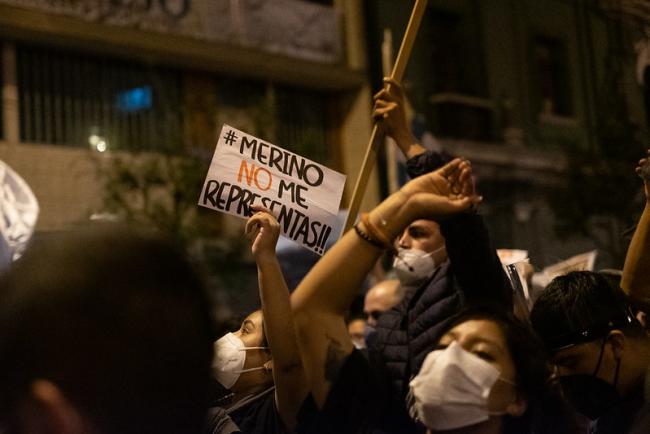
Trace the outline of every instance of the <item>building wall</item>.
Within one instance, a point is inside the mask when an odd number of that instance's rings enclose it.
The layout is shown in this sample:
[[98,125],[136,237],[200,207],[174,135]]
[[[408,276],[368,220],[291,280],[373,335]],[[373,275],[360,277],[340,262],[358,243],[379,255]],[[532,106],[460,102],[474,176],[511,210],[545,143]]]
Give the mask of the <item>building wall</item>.
[[[426,119],[426,126],[445,150],[471,159],[478,177],[479,187],[486,198],[483,209],[497,247],[529,249],[534,265],[542,267],[577,253],[598,247],[594,240],[580,235],[568,240],[559,238],[555,230],[556,220],[548,201],[567,181],[567,153],[571,150],[600,150],[599,146],[615,146],[598,142],[596,133],[602,125],[603,91],[612,79],[610,67],[614,54],[622,69],[625,108],[630,121],[638,127],[641,134],[648,131],[646,112],[642,89],[634,81],[635,54],[633,48],[636,41],[633,30],[626,27],[618,28],[591,2],[576,0],[430,0],[404,81],[410,101],[415,110]],[[394,45],[397,50],[413,2],[401,3],[379,0],[369,3],[370,49],[373,82],[378,86],[380,74],[380,60],[375,53],[385,28],[392,29]],[[619,267],[623,266],[601,248],[601,266]]]
[[[87,219],[90,214],[101,210],[102,190],[97,178],[95,162],[98,156],[82,143],[30,144],[21,139],[21,111],[18,87],[21,72],[16,67],[16,48],[23,44],[127,62],[147,68],[169,68],[180,72],[184,121],[181,134],[184,145],[211,155],[222,121],[236,126],[265,125],[265,119],[284,108],[272,106],[280,103],[279,89],[286,89],[287,99],[293,94],[322,95],[326,119],[325,143],[329,150],[316,152],[319,156],[305,155],[349,175],[343,204],[351,194],[370,133],[370,88],[365,79],[366,63],[363,36],[363,16],[360,1],[334,2],[332,7],[295,0],[256,2],[253,9],[234,14],[230,1],[191,0],[174,4],[190,5],[188,14],[172,9],[181,18],[166,16],[161,2],[151,2],[152,10],[136,9],[146,3],[132,2],[123,9],[113,3],[97,6],[97,2],[74,3],[33,0],[27,2],[2,0],[0,4],[0,39],[4,47],[3,78],[3,127],[0,142],[0,157],[15,169],[30,183],[42,207],[37,230],[57,230]],[[257,112],[254,107],[234,106],[219,98],[221,90],[230,86],[229,95],[237,94],[240,83],[249,82],[263,89],[263,97],[271,95],[271,107]],[[378,201],[377,183],[371,180],[364,202],[365,209]],[[271,140],[284,136],[272,122],[265,131],[250,131]]]

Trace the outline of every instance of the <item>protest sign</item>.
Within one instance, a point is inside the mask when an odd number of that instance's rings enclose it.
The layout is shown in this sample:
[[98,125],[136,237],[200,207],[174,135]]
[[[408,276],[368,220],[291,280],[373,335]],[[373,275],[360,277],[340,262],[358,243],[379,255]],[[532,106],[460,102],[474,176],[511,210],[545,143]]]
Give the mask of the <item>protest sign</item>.
[[543,271],[550,281],[551,280],[558,276],[566,274],[572,271],[593,271],[597,254],[596,250],[591,251],[576,255],[570,258],[550,266],[546,267]]
[[260,205],[272,211],[280,224],[282,234],[291,240],[321,255],[328,239],[334,236],[332,232],[344,188],[345,176],[326,167],[258,138],[224,124],[199,200],[199,205],[248,219],[251,214],[251,206]]
[[516,263],[521,262],[528,262],[528,250],[512,249],[497,249],[497,254],[503,266],[505,266]]
[[515,313],[520,318],[527,318],[533,303],[531,292],[528,285],[528,276],[532,274],[533,269],[529,262],[528,255],[528,251],[517,249],[497,249],[497,254],[513,288],[513,298]]
[[568,273],[574,271],[593,271],[595,262],[597,255],[597,249],[576,255],[570,258],[547,267],[543,269],[541,273],[535,273],[533,280],[534,284],[543,287],[549,284],[554,278]]

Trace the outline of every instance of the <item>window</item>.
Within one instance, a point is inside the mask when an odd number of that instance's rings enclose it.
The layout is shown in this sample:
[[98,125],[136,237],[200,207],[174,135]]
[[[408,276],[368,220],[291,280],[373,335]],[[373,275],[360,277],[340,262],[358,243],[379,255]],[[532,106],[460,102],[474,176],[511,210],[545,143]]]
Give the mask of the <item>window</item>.
[[644,99],[646,114],[646,121],[648,126],[650,126],[650,67],[646,67],[644,71],[643,87],[644,91]]
[[561,40],[543,37],[537,37],[533,44],[533,66],[536,80],[532,80],[536,87],[532,90],[536,98],[537,114],[544,116],[557,116],[570,117],[573,113],[567,66],[565,47]]
[[430,64],[432,69],[431,80],[433,80],[435,93],[446,93],[450,92],[475,96],[485,96],[485,70],[481,53],[479,27],[476,17],[471,14],[467,15],[461,15],[440,10],[430,9],[425,17],[426,23],[430,28],[430,39],[427,41],[430,47]]
[[460,14],[430,8],[425,17],[428,50],[429,72],[425,79],[432,82],[432,94],[429,99],[434,130],[442,137],[488,141],[492,138],[492,130],[493,112],[492,103],[486,98],[487,90],[480,34],[480,18],[473,10]]
[[219,116],[218,129],[225,122],[300,155],[322,164],[331,164],[332,156],[329,151],[328,140],[328,115],[329,99],[326,93],[305,89],[223,77],[218,83]]
[[319,92],[282,87],[276,90],[277,112],[276,118],[277,128],[277,143],[296,153],[323,164],[331,163],[328,150],[327,135],[327,96]]
[[27,142],[90,147],[99,151],[110,149],[167,151],[178,149],[182,146],[181,109],[181,87],[180,74],[174,71],[151,67],[109,58],[93,56],[53,49],[19,45],[17,49],[17,65],[20,111],[20,133],[22,141]]

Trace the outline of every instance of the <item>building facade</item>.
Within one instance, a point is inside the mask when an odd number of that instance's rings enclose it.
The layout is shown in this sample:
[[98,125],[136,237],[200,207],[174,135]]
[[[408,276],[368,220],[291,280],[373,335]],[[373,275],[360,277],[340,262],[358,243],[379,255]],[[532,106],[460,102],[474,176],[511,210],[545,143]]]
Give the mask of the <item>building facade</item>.
[[[638,53],[644,46],[643,19],[630,20],[620,5],[635,3],[582,0],[430,0],[405,77],[406,90],[412,105],[426,127],[436,138],[436,145],[451,153],[469,158],[474,164],[480,188],[486,199],[483,209],[497,247],[526,249],[536,267],[543,267],[575,254],[595,248],[599,249],[600,266],[621,267],[626,245],[620,234],[624,228],[607,218],[584,216],[592,230],[589,234],[574,233],[567,240],[558,235],[558,216],[552,202],[571,186],[572,172],[571,155],[607,155],[628,150],[628,145],[607,142],[608,112],[616,108],[626,127],[636,131],[630,134],[630,142],[647,141],[649,104],[646,90],[639,81]],[[381,76],[381,60],[377,54],[386,29],[390,29],[397,49],[410,8],[389,0],[367,2],[370,62],[375,87]],[[636,190],[641,184],[633,181],[621,189]],[[631,175],[635,160],[631,160],[627,169]],[[641,155],[636,149],[631,155]]]
[[[39,231],[59,230],[87,220],[89,216],[102,211],[102,187],[96,164],[124,153],[189,153],[211,157],[222,124],[226,122],[349,175],[348,187],[353,184],[371,128],[370,86],[367,81],[362,1],[241,0],[0,0],[0,44],[2,48],[2,91],[0,139],[0,158],[19,172],[32,187],[40,203]],[[366,203],[378,201],[377,182],[371,183]]]

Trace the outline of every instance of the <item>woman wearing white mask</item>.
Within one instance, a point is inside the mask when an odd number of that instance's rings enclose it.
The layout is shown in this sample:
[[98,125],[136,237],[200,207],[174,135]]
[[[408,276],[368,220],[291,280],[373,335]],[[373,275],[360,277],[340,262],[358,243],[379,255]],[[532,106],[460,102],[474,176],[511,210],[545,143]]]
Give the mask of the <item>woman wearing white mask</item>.
[[[288,291],[275,252],[275,248],[280,230],[279,224],[270,211],[260,207],[254,207],[256,213],[248,220],[245,231],[252,242],[252,252],[257,264],[260,295],[262,308],[246,317],[239,330],[227,334],[215,342],[215,354],[213,364],[213,377],[225,388],[233,392],[226,404],[222,404],[227,414],[237,425],[242,433],[289,433],[295,431],[299,419],[307,418],[315,408],[309,394],[309,389],[296,339]],[[213,428],[219,425],[220,420],[211,420],[206,432],[214,432]]]
[[575,424],[555,385],[549,381],[551,377],[541,343],[529,328],[510,314],[497,307],[475,307],[462,312],[449,324],[436,349],[427,356],[419,373],[410,383],[411,414],[433,433],[443,432],[465,434],[559,434],[575,432]]

